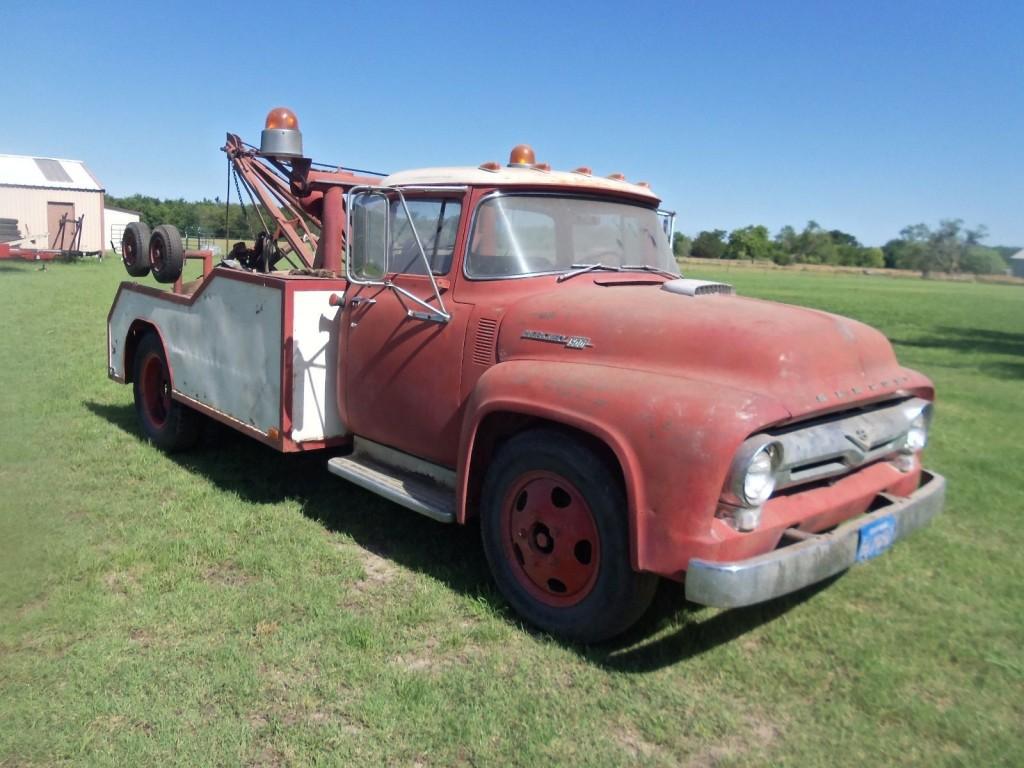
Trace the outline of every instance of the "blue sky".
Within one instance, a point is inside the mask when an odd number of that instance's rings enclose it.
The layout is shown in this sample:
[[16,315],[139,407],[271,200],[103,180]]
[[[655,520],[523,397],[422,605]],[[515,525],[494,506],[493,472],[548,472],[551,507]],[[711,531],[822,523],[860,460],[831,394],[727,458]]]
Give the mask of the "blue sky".
[[225,162],[219,148],[228,129],[255,143],[269,108],[288,105],[299,115],[307,151],[314,159],[385,171],[506,159],[509,148],[523,140],[534,145],[539,159],[561,169],[583,165],[650,181],[685,232],[762,223],[772,229],[813,219],[825,227],[849,230],[868,244],[882,244],[907,224],[955,216],[990,228],[989,244],[1024,245],[1024,2],[766,2],[404,3],[239,3],[77,3],[8,1],[4,6],[4,73],[0,80],[0,152],[83,158],[113,195],[136,193],[192,199],[225,195]]

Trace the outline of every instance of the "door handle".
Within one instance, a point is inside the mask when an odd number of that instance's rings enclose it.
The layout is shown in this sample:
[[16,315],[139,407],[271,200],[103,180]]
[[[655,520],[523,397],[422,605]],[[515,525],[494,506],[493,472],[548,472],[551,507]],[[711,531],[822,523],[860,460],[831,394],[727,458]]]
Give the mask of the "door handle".
[[376,303],[376,299],[367,297],[359,296],[355,296],[348,301],[353,306],[357,306],[363,304],[372,305]]

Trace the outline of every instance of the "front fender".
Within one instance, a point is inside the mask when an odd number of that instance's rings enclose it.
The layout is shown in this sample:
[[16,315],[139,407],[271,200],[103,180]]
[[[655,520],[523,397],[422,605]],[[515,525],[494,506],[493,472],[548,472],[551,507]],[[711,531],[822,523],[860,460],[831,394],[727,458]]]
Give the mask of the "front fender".
[[692,554],[694,543],[711,535],[711,522],[726,473],[738,446],[747,436],[767,425],[788,419],[790,413],[775,401],[735,389],[662,374],[588,364],[517,360],[494,365],[480,377],[467,403],[461,431],[458,470],[458,519],[465,520],[470,475],[486,468],[470,466],[480,424],[493,413],[520,414],[560,423],[589,434],[605,443],[617,457],[625,482],[631,539],[630,548],[633,568],[669,575],[682,571]]

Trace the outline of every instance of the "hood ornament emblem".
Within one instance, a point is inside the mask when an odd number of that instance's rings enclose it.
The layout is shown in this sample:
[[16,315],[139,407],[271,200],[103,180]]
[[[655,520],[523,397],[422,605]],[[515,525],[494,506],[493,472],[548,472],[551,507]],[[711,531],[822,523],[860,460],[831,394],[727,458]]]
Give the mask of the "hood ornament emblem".
[[847,434],[847,438],[863,451],[869,450],[871,445],[871,436],[867,429],[859,427],[854,430],[853,434]]
[[583,349],[593,347],[590,337],[580,336],[575,336],[531,330],[524,330],[521,335],[521,339],[526,339],[560,344],[569,349]]

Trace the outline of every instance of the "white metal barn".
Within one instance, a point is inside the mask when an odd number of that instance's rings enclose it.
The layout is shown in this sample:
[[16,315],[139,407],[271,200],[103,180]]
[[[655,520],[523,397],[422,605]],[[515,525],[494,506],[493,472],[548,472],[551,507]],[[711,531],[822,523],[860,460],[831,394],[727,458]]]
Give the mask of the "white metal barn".
[[1010,257],[1011,271],[1013,276],[1024,278],[1024,248],[1014,254]]
[[[96,251],[104,249],[104,189],[82,161],[0,154],[0,219],[16,219],[21,236],[33,238],[35,242],[24,242],[25,247],[67,249],[71,247],[75,236],[75,221],[84,215],[78,251]],[[60,221],[66,216],[64,231],[60,233]]]
[[106,225],[105,244],[111,247],[120,255],[121,241],[124,230],[129,223],[141,221],[141,213],[134,211],[105,205],[104,212],[104,220]]

